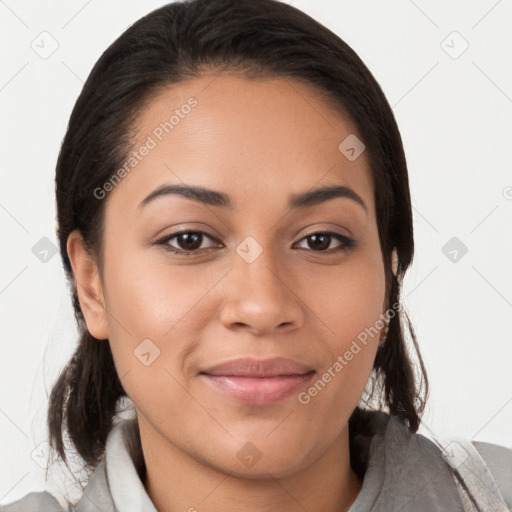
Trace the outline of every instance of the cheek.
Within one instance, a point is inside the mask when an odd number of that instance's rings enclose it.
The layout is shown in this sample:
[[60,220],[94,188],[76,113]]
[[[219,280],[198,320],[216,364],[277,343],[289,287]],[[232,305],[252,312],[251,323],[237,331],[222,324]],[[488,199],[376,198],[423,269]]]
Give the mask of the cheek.
[[105,273],[105,288],[108,292],[106,305],[108,313],[109,341],[116,369],[124,389],[139,411],[161,414],[163,419],[179,412],[186,397],[180,384],[182,380],[180,367],[187,354],[194,348],[199,335],[199,327],[206,319],[206,313],[201,304],[201,299],[213,285],[201,272],[196,280],[192,278],[193,270],[183,271],[184,267],[171,268],[169,264],[153,263],[132,257],[124,259],[120,257]]
[[[152,262],[147,258],[143,259],[134,252],[125,251],[114,259],[112,254],[105,253],[105,271],[104,282],[109,338],[116,365],[120,366],[120,373],[129,369],[138,369],[140,362],[137,358],[138,347],[145,340],[151,340],[151,343],[145,342],[149,350],[155,344],[153,352],[157,353],[163,349],[164,341],[173,337],[175,332],[179,330],[184,319],[205,292],[208,284],[192,279],[177,267],[174,271],[166,264]],[[165,343],[166,351],[179,349],[179,345]]]
[[[324,339],[327,356],[318,377],[331,389],[326,393],[322,392],[326,401],[331,401],[334,409],[341,405],[340,401],[355,406],[371,372],[383,324],[381,317],[385,298],[385,278],[382,263],[378,258],[370,255],[369,259],[354,260],[353,264],[338,269],[322,283],[328,286],[328,294],[318,286],[309,287],[309,293],[313,293],[315,299],[312,303],[325,329]],[[323,389],[321,382],[316,388]]]
[[190,313],[201,299],[216,282],[210,275],[192,265],[186,266],[173,265],[161,258],[157,261],[144,255],[144,251],[132,251],[132,257],[118,259],[110,266],[105,274],[105,286],[108,293],[108,304],[110,313],[109,324],[115,333],[119,332],[119,324],[123,324],[126,330],[139,337],[153,337],[157,340],[161,340]]
[[378,345],[382,325],[380,319],[383,309],[385,282],[380,265],[370,266],[355,270],[339,272],[330,282],[331,290],[329,294],[321,294],[319,289],[315,292],[317,296],[315,311],[321,312],[323,326],[329,326],[322,337],[324,354],[323,363],[310,387],[305,389],[298,398],[304,413],[317,418],[318,425],[322,425],[326,439],[336,435],[343,426],[351,412],[357,405],[370,376]]
[[[307,284],[306,288],[312,308],[332,336],[326,338],[333,349],[342,350],[347,342],[358,337],[363,332],[375,325],[383,311],[385,296],[385,279],[383,266],[380,260],[370,255],[367,259],[355,259],[350,264],[338,267],[330,273]],[[373,337],[378,340],[378,335]]]

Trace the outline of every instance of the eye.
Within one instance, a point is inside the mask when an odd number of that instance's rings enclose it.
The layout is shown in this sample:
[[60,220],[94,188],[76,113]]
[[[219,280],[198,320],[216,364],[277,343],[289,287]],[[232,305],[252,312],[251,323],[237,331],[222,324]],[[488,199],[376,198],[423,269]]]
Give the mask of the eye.
[[[341,234],[330,232],[317,232],[308,235],[301,240],[301,242],[305,240],[310,248],[314,251],[317,252],[338,253],[349,249],[355,246],[355,241]],[[326,251],[325,249],[329,247],[333,239],[339,240],[340,244],[332,250]]]
[[[157,245],[162,245],[166,250],[176,254],[190,256],[215,247],[216,246],[206,247],[202,247],[203,242],[207,239],[218,242],[213,237],[202,231],[183,231],[171,234],[156,242]],[[315,252],[334,253],[345,251],[356,246],[355,241],[343,235],[332,232],[315,232],[304,237],[298,244],[306,240],[310,250]],[[330,246],[333,239],[338,240],[339,245],[333,249],[327,250]],[[173,239],[178,247],[171,244]],[[301,249],[308,249],[308,248],[301,247]]]
[[[158,241],[157,244],[163,245],[165,249],[171,252],[187,255],[191,255],[198,252],[198,249],[206,249],[200,246],[206,237],[211,240],[215,239],[203,231],[183,231],[172,234]],[[170,245],[170,241],[176,238],[177,247]]]

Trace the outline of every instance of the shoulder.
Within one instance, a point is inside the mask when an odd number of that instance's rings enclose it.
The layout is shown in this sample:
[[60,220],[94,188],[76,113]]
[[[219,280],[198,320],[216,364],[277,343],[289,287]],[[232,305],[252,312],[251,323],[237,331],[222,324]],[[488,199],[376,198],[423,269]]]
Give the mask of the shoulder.
[[[412,434],[401,419],[391,415],[375,432],[371,453],[374,464],[379,464],[381,476],[380,494],[387,492],[406,497],[413,491],[414,497],[408,504],[422,504],[431,499],[433,507],[442,503],[450,507],[449,510],[472,510],[466,507],[469,496],[483,505],[482,510],[512,510],[512,449],[494,444],[478,442],[459,438],[439,439],[435,436],[429,438],[417,432]],[[500,503],[500,508],[489,508],[487,504]],[[508,507],[504,509],[504,500]],[[370,470],[373,463],[370,459]]]
[[[110,461],[114,468],[123,469],[123,464],[131,459],[124,442],[129,435],[135,435],[137,425],[132,421],[126,420],[112,429],[107,442],[106,453],[96,465],[89,477],[81,495],[76,502],[71,503],[62,497],[62,504],[51,494],[47,491],[39,492],[33,492],[16,501],[6,504],[0,504],[0,512],[108,512],[117,510],[113,500],[110,484],[106,468],[106,455],[110,454]],[[135,478],[129,482],[133,485]],[[136,475],[135,468],[132,473]],[[123,482],[121,477],[121,487]]]
[[26,495],[22,498],[5,505],[0,505],[0,512],[67,512],[73,510],[70,508],[64,509],[53,495],[46,491],[41,492],[32,492]]
[[508,506],[512,508],[512,448],[507,447],[491,443],[485,442],[472,441],[472,443],[486,464],[495,480],[499,490]]
[[116,510],[111,494],[107,479],[104,459],[97,464],[87,482],[82,494],[77,501],[72,503],[62,498],[63,505],[51,494],[47,491],[39,492],[32,492],[26,495],[22,498],[9,504],[0,504],[0,512],[108,512]]

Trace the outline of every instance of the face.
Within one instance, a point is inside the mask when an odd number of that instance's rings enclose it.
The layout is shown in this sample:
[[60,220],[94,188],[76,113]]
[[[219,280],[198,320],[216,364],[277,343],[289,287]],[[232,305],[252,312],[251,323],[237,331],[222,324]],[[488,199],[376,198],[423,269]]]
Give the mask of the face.
[[[314,462],[347,432],[347,421],[359,399],[371,371],[379,339],[375,331],[385,307],[385,276],[377,229],[373,186],[366,152],[351,160],[338,147],[346,137],[357,133],[354,126],[307,85],[286,79],[251,80],[225,74],[204,76],[175,85],[154,97],[145,109],[137,127],[136,155],[117,185],[107,187],[103,243],[103,272],[96,291],[103,308],[89,308],[82,292],[81,300],[89,331],[98,339],[108,339],[123,387],[135,405],[142,430],[198,462],[227,473],[256,477],[262,474],[289,475]],[[211,368],[243,358],[265,361],[278,357],[293,360],[298,367],[274,367],[276,377],[249,374],[232,376],[239,370],[262,371],[265,367],[248,365],[216,370]],[[162,186],[200,187],[214,191],[203,195],[204,202],[191,193],[162,193]],[[293,198],[326,187],[342,187],[334,194],[292,202]],[[247,462],[246,455],[262,457],[253,467]]]

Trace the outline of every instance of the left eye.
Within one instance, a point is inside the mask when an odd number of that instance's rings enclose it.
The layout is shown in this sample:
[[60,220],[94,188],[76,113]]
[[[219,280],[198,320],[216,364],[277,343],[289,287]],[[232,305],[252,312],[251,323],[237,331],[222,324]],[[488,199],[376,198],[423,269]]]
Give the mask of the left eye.
[[[327,232],[316,232],[305,237],[300,241],[309,239],[312,242],[307,244],[315,251],[318,252],[330,252],[328,253],[339,252],[348,249],[354,245],[354,241],[346,236],[335,233]],[[329,246],[333,238],[341,242],[340,245],[333,250],[328,251],[322,250]]]
[[[174,253],[186,255],[192,255],[199,252],[199,249],[206,249],[201,246],[205,238],[216,241],[213,237],[202,231],[185,231],[169,235],[157,242],[157,244],[163,245],[166,250]],[[344,251],[354,246],[354,241],[346,236],[337,233],[327,232],[315,232],[301,239],[299,243],[303,241],[308,241],[307,243],[310,249],[316,252],[324,252],[331,253]],[[330,247],[333,238],[338,240],[340,244],[332,250],[324,250]],[[178,245],[177,248],[169,243],[175,238]],[[301,249],[306,249],[302,246]]]

